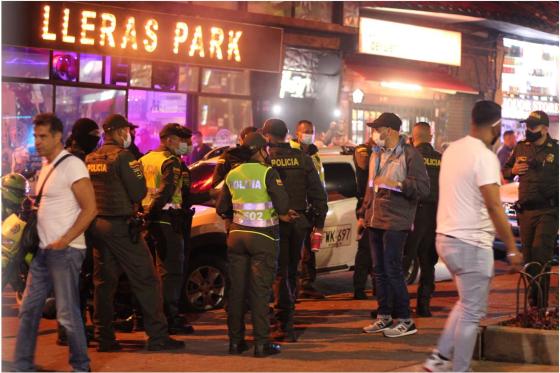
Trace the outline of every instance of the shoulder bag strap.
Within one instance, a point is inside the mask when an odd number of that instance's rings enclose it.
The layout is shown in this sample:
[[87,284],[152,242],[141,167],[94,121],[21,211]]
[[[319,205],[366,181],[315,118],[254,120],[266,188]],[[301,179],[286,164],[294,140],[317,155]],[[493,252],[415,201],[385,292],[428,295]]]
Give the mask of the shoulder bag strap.
[[72,156],[72,154],[66,154],[60,159],[55,163],[47,175],[41,186],[41,187],[37,196],[36,196],[34,204],[35,208],[38,208],[39,206],[42,195],[43,189],[46,183],[46,182],[56,167],[63,161],[67,158],[68,158]]

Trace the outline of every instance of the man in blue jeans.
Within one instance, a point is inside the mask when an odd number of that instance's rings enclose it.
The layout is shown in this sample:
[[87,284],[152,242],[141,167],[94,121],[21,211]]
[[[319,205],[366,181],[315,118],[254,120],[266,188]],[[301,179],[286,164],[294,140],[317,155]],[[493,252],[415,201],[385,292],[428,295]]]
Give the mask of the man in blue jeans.
[[[401,119],[393,113],[384,113],[369,125],[372,129],[372,139],[382,150],[378,153],[371,153],[368,181],[365,199],[358,213],[358,225],[360,230],[365,225],[368,229],[378,305],[377,321],[363,328],[364,333],[375,333],[382,332],[387,337],[398,337],[415,334],[417,329],[410,316],[409,297],[402,268],[403,252],[408,233],[412,228],[418,200],[428,196],[430,189],[429,179],[422,156],[410,145],[406,144],[406,138],[400,135]],[[393,317],[399,320],[394,322]]]
[[51,113],[37,115],[33,120],[34,126],[35,145],[38,153],[47,160],[39,174],[36,194],[40,196],[37,219],[37,228],[40,241],[37,253],[31,264],[19,316],[20,322],[16,343],[14,362],[15,368],[19,371],[33,371],[37,369],[34,360],[39,324],[44,303],[50,291],[54,289],[57,309],[57,321],[66,329],[70,353],[69,362],[74,371],[90,371],[90,362],[87,351],[87,343],[80,309],[79,286],[79,277],[86,250],[84,232],[97,213],[93,188],[85,164],[78,158],[64,150],[62,141],[63,125],[59,118]]

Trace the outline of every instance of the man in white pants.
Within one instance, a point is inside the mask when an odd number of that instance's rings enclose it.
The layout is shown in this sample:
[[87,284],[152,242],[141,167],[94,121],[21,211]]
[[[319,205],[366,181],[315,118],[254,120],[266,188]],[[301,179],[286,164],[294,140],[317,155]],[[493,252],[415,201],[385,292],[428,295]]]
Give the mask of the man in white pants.
[[436,245],[438,254],[445,263],[452,274],[458,290],[459,298],[448,318],[437,347],[425,362],[424,369],[430,372],[448,371],[463,372],[469,370],[480,320],[485,316],[486,312],[490,281],[493,275],[493,254],[492,245],[496,232],[506,245],[508,258],[513,269],[519,268],[522,262],[521,255],[516,248],[511,230],[501,204],[499,192],[500,176],[500,165],[497,157],[490,149],[500,135],[501,107],[492,101],[478,101],[473,108],[470,134],[450,145],[443,155],[441,164],[439,205],[437,215],[437,232]]

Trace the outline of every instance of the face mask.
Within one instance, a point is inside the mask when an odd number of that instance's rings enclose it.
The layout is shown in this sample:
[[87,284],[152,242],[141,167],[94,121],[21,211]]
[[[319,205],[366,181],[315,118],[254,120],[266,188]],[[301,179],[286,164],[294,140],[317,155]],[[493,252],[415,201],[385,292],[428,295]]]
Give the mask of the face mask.
[[302,134],[300,140],[301,143],[304,144],[309,145],[314,143],[314,135],[312,134]]
[[384,147],[385,145],[385,139],[381,139],[381,134],[377,131],[373,131],[371,137],[375,144],[380,147]]
[[176,152],[179,153],[176,155],[187,155],[191,153],[192,151],[192,146],[185,142],[181,142]]
[[123,146],[125,149],[129,147],[131,145],[132,141],[132,139],[130,133],[127,133],[127,136],[125,140],[124,141]]
[[533,132],[527,129],[526,132],[526,140],[530,142],[535,142],[539,140],[542,136],[542,132]]

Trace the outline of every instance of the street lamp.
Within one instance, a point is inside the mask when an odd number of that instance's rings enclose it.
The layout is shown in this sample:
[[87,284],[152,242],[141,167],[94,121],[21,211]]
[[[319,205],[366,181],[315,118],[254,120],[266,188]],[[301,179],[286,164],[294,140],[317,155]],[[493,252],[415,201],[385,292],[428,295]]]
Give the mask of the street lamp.
[[276,104],[274,105],[273,105],[272,109],[272,113],[275,115],[277,115],[281,113],[282,109],[282,107],[280,105]]

